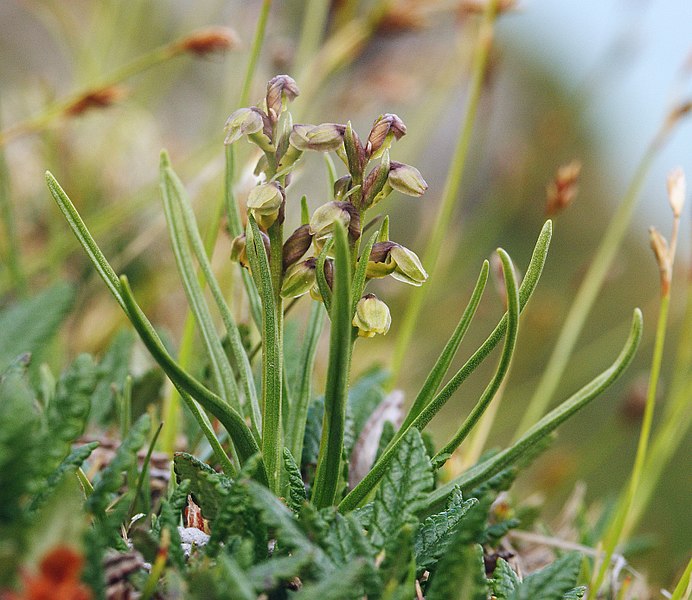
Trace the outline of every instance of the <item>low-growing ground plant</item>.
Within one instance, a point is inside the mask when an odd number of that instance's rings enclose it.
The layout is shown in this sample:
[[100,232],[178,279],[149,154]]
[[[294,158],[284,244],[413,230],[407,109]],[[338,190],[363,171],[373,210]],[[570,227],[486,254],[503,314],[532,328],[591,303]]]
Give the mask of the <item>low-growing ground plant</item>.
[[[213,271],[184,187],[165,152],[160,155],[160,189],[177,267],[206,352],[193,368],[182,368],[140,307],[126,277],[116,274],[58,181],[47,173],[48,188],[71,228],[141,340],[176,389],[193,423],[185,429],[190,439],[203,435],[201,451],[175,453],[174,474],[163,492],[155,493],[152,474],[159,429],[136,401],[135,383],[125,369],[133,340],[120,337],[99,366],[83,355],[56,381],[45,371],[31,384],[26,375],[29,357],[17,358],[3,374],[2,433],[3,461],[18,473],[2,504],[13,543],[4,542],[3,585],[17,586],[26,597],[41,586],[64,586],[66,597],[115,597],[115,589],[144,597],[237,598],[536,598],[580,598],[586,591],[579,583],[585,557],[577,552],[562,553],[535,574],[516,573],[504,538],[521,522],[521,511],[499,500],[523,467],[546,449],[556,428],[610,386],[629,365],[642,335],[642,314],[635,309],[630,332],[613,364],[539,420],[509,447],[487,453],[452,481],[440,481],[440,469],[472,431],[502,385],[517,345],[520,316],[538,283],[548,252],[553,225],[546,221],[520,283],[508,252],[498,248],[507,311],[488,337],[442,385],[482,297],[490,271],[485,260],[467,305],[403,419],[391,418],[397,395],[384,393],[388,373],[376,369],[355,377],[350,371],[352,353],[367,349],[368,338],[387,333],[392,319],[386,303],[368,290],[370,281],[388,276],[418,287],[429,277],[417,254],[390,238],[388,219],[371,219],[369,210],[394,190],[417,197],[428,187],[418,170],[391,157],[407,128],[395,114],[382,114],[363,138],[348,123],[294,124],[288,105],[300,94],[296,82],[283,74],[269,81],[262,105],[240,108],[226,121],[227,217],[233,239],[231,256],[240,266],[251,322],[239,324]],[[468,377],[501,344],[495,372],[472,410],[460,417],[457,432],[441,448],[434,445],[425,428]],[[77,444],[86,424],[95,395],[114,384],[122,441],[108,461],[97,457],[96,441]],[[304,153],[330,153],[342,167],[341,175],[328,158],[333,197],[310,213],[307,198],[293,198],[290,183]],[[234,198],[232,177],[234,146],[248,141],[258,148],[257,184],[245,198]],[[328,367],[324,389],[315,390],[312,379],[320,332],[329,323]],[[288,311],[299,301],[312,304],[301,335],[286,326]],[[37,568],[17,582],[17,567],[29,557]],[[32,543],[38,524],[56,534]],[[26,307],[24,319],[35,317],[40,307]],[[255,349],[251,327],[255,326],[261,347]]]

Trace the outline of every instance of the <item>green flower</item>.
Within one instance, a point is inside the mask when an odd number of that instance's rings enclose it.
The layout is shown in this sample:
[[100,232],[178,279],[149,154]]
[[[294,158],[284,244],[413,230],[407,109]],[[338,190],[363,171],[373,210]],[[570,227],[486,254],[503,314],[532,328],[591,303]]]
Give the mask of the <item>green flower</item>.
[[373,294],[367,294],[358,301],[355,314],[352,321],[352,325],[358,329],[358,335],[361,337],[371,338],[378,334],[386,334],[390,328],[391,322],[391,316],[388,306]]
[[250,191],[247,202],[247,207],[249,211],[255,219],[260,227],[266,230],[281,216],[285,196],[283,190],[276,182],[271,183],[263,184],[257,186]]

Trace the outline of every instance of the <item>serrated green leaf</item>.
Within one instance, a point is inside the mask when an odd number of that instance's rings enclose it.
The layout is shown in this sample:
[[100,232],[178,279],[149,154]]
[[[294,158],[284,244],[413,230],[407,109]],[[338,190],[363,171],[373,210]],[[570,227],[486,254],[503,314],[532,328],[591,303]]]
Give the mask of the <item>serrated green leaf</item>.
[[46,414],[48,430],[43,452],[42,471],[46,475],[56,468],[70,451],[71,443],[79,437],[84,431],[87,421],[91,404],[91,397],[96,385],[97,366],[89,355],[81,354],[58,381],[55,393],[47,408]]
[[288,556],[281,556],[259,563],[248,570],[247,578],[257,592],[269,593],[281,587],[296,577],[301,577],[303,571],[309,571],[314,559],[311,553],[298,553]]
[[90,442],[74,449],[48,477],[45,482],[34,496],[28,508],[29,513],[35,511],[55,489],[60,483],[66,474],[75,472],[99,445],[99,442]]
[[567,592],[562,596],[562,600],[580,600],[585,597],[586,591],[586,586],[578,586],[573,588]]
[[515,590],[511,600],[533,600],[537,598],[544,600],[561,600],[566,593],[574,588],[581,568],[582,555],[574,552],[564,555],[548,566],[526,577]]
[[219,508],[223,504],[232,484],[232,480],[226,476],[217,472],[208,465],[189,454],[181,452],[174,455],[174,469],[178,481],[189,480],[191,493],[195,502],[199,505],[205,518],[212,519],[216,518]]
[[213,563],[204,563],[191,571],[188,576],[188,586],[187,597],[193,600],[226,600],[230,598],[237,600],[256,600],[257,596],[248,579],[247,575],[240,567],[234,559],[223,554]]
[[490,585],[494,595],[496,596],[497,600],[510,600],[513,596],[515,590],[521,583],[519,578],[506,560],[499,558],[497,562]]
[[[380,573],[383,599],[392,600],[397,600],[402,597],[402,592],[408,600],[414,588],[416,576],[416,566],[413,550],[414,528],[410,523],[400,528],[396,536],[390,539],[385,548],[384,559],[380,567]],[[367,590],[370,595],[375,595],[375,589]]]
[[171,562],[174,566],[182,572],[185,566],[185,556],[181,544],[180,534],[178,528],[181,513],[186,501],[187,495],[190,489],[190,483],[188,479],[179,484],[171,496],[169,500],[162,501],[158,523],[160,527],[160,532],[167,530],[170,536],[170,545],[168,549],[168,555]]
[[356,559],[347,564],[330,572],[317,583],[304,586],[300,593],[301,600],[358,600],[363,597],[359,594],[360,585],[367,578],[368,570],[368,563],[361,559]]
[[[443,556],[432,575],[429,587],[425,594],[426,600],[487,600],[488,592],[488,581],[485,576],[482,546],[476,544],[470,545],[460,545],[454,544],[453,549]],[[537,596],[533,600],[539,599],[543,597]]]
[[437,561],[448,549],[460,522],[469,510],[479,502],[475,497],[464,501],[461,490],[457,488],[450,496],[446,509],[439,513],[430,516],[422,523],[416,534],[414,542],[414,550],[418,572],[431,569]]
[[123,474],[137,464],[137,452],[145,443],[150,427],[150,416],[146,414],[140,417],[131,428],[127,436],[122,442],[110,464],[104,469],[99,480],[95,483],[93,491],[87,500],[86,505],[87,510],[98,517],[102,517],[111,501],[111,495],[120,489],[123,479]]
[[17,516],[25,496],[35,485],[40,464],[40,415],[29,385],[21,371],[13,370],[0,378],[0,457],[0,526],[11,525]]
[[395,535],[399,528],[412,519],[433,484],[432,469],[419,430],[411,429],[402,439],[397,452],[393,458],[384,474],[374,500],[370,532],[370,540],[375,548],[382,548],[390,537]]
[[74,292],[72,287],[65,283],[60,283],[28,299],[22,301],[0,312],[0,372],[4,371],[19,354],[26,352],[37,353],[43,348],[56,332],[58,328],[67,315],[74,299]]
[[307,499],[305,487],[298,467],[289,449],[284,447],[284,469],[285,473],[284,494],[287,506],[293,511],[299,513],[303,504]]
[[353,423],[353,432],[356,439],[360,434],[363,427],[373,412],[382,401],[385,395],[384,386],[388,379],[389,375],[388,371],[380,367],[375,367],[361,375],[355,382],[351,384],[348,397],[348,410]]

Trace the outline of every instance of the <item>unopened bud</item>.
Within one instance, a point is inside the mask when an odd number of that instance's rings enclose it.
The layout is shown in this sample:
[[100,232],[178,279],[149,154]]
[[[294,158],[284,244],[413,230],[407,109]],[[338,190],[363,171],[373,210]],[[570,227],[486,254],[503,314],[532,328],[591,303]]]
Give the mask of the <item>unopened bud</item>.
[[[383,199],[391,191],[391,187],[387,185],[390,169],[389,151],[385,150],[380,164],[367,175],[363,187],[363,199],[361,209],[365,209],[370,208]],[[385,187],[390,188],[385,191]]]
[[685,199],[686,191],[686,185],[685,176],[683,170],[678,167],[669,174],[667,181],[667,185],[669,201],[675,218],[679,218],[681,215]]
[[358,329],[358,335],[361,337],[371,338],[378,334],[386,334],[390,328],[391,322],[391,316],[388,306],[373,294],[367,294],[358,301],[355,314],[352,321],[352,325]]
[[650,244],[655,256],[659,269],[662,293],[665,295],[669,292],[672,273],[672,267],[670,254],[667,241],[654,227],[649,227]]
[[334,192],[334,196],[335,200],[340,200],[349,191],[352,181],[351,175],[345,175],[335,181],[333,186]]
[[295,298],[303,295],[308,292],[315,285],[316,279],[316,260],[314,257],[292,265],[287,270],[284,277],[281,289],[281,296],[285,298]]
[[306,224],[299,227],[293,232],[285,242],[283,246],[283,253],[282,257],[284,270],[295,263],[306,253],[312,242],[312,236],[309,230],[309,225]]
[[388,113],[379,117],[374,122],[367,141],[366,148],[371,158],[376,158],[389,148],[394,140],[398,140],[406,134],[406,127],[402,120],[396,115]]
[[286,103],[295,99],[299,94],[299,89],[294,79],[287,75],[277,75],[270,80],[267,85],[266,102],[268,113],[278,116],[283,110]]
[[226,137],[224,141],[226,145],[232,144],[243,136],[246,135],[264,151],[272,151],[273,147],[271,143],[271,124],[266,114],[256,107],[239,109],[230,115],[225,124]]
[[340,147],[343,141],[345,126],[332,123],[325,123],[318,125],[306,125],[300,124],[294,125],[290,137],[290,144],[299,150],[304,151],[310,150],[327,152],[335,150]]
[[[334,267],[332,259],[327,258],[324,264],[324,273],[325,279],[330,290],[333,289],[334,273]],[[316,283],[310,290],[310,294],[311,298],[317,301],[322,301],[322,297],[319,288],[319,287]]]
[[[250,269],[249,262],[247,255],[247,244],[246,235],[242,234],[233,239],[231,247],[230,256],[231,260],[240,263],[244,268]],[[264,232],[260,232],[261,234],[263,243],[268,257],[270,256],[270,241],[268,237]]]
[[569,163],[559,167],[553,180],[548,184],[547,188],[546,215],[551,216],[559,212],[571,204],[578,192],[578,182],[581,170],[581,164],[578,160],[574,160]]
[[209,27],[211,28],[202,29],[195,32],[178,42],[176,46],[179,51],[193,53],[199,56],[203,56],[211,53],[223,51],[236,48],[240,45],[237,35],[232,29],[224,27]]
[[250,191],[247,202],[248,211],[252,214],[260,227],[266,230],[278,219],[281,213],[285,197],[283,190],[276,182],[262,184],[257,186]]
[[365,150],[357,134],[349,121],[346,126],[344,134],[344,148],[349,171],[354,177],[358,181],[362,180],[362,176],[367,159]]
[[348,231],[350,239],[357,239],[360,235],[360,218],[357,210],[350,202],[341,202],[333,201],[320,206],[313,214],[309,226],[309,233],[314,236],[315,245],[319,250],[324,244],[325,240],[332,236],[336,222],[340,222]]
[[428,185],[418,170],[412,166],[398,162],[392,161],[389,174],[388,181],[389,185],[395,190],[407,195],[414,196],[422,196],[427,189]]

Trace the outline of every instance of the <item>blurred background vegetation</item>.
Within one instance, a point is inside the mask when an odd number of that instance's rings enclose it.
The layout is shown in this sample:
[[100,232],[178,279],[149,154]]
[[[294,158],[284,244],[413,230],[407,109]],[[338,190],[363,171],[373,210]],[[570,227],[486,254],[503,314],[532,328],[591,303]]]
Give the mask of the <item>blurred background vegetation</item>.
[[[153,321],[180,340],[186,306],[167,239],[157,186],[158,150],[168,149],[193,198],[203,229],[213,223],[222,187],[224,120],[237,106],[261,1],[184,0],[12,0],[0,3],[0,123],[3,160],[0,301],[5,307],[62,279],[75,283],[75,303],[60,337],[41,356],[57,369],[80,350],[100,353],[125,321],[50,201],[42,173],[48,168],[58,177],[115,267],[126,273]],[[657,125],[636,116],[642,112],[642,97],[611,97],[617,87],[607,82],[634,59],[626,52],[572,77],[569,63],[560,62],[555,36],[545,39],[530,24],[540,21],[541,2],[527,2],[518,14],[502,15],[481,100],[467,170],[442,255],[429,283],[430,291],[397,385],[410,399],[456,321],[470,291],[482,260],[501,244],[524,269],[545,216],[546,187],[559,166],[577,158],[583,164],[577,199],[556,220],[551,252],[541,283],[522,320],[518,350],[490,443],[507,444],[513,436],[596,245]],[[386,111],[401,115],[410,132],[394,149],[393,158],[417,165],[431,186],[421,200],[396,196],[386,202],[393,238],[422,254],[439,201],[467,98],[469,70],[477,26],[473,2],[414,1],[333,2],[327,45],[304,34],[304,14],[326,3],[290,0],[272,6],[266,39],[249,97],[256,102],[272,74],[287,72],[295,78],[303,91],[294,108],[304,122],[351,121],[364,134],[375,117]],[[644,344],[626,378],[561,430],[558,442],[518,484],[519,494],[542,494],[548,516],[558,511],[578,480],[587,482],[587,501],[613,501],[631,470],[637,439],[659,295],[658,269],[648,247],[647,226],[652,222],[667,233],[670,221],[665,191],[665,172],[679,164],[690,167],[690,124],[682,122],[670,149],[655,160],[638,212],[553,400],[563,399],[609,363],[625,335],[632,308],[642,306],[646,325]],[[668,584],[683,565],[692,538],[689,436],[671,463],[641,527],[642,551],[633,564],[657,583]],[[50,115],[50,107],[76,93],[100,87],[124,66],[207,25],[233,28],[238,41],[230,51],[202,56],[186,53],[155,62],[108,87],[107,107]],[[356,346],[355,373],[375,362],[388,364],[410,288],[382,285],[378,292],[392,306],[393,324],[388,337]],[[676,269],[667,355],[672,356],[679,335],[689,261],[689,220],[686,215]],[[451,432],[487,381],[492,364],[478,372],[436,423],[440,437]],[[309,156],[302,176],[294,183],[289,202],[306,193],[312,208],[329,199],[320,159]],[[604,95],[644,131],[636,138],[593,118]],[[467,347],[483,340],[503,310],[501,297],[489,295],[482,304]],[[231,293],[235,293],[226,237],[222,236],[213,258]],[[644,107],[662,123],[668,105]],[[645,13],[647,2],[633,2],[627,14]],[[249,167],[240,176],[239,193],[249,184]],[[582,38],[586,56],[593,56],[589,38]],[[664,362],[663,387],[670,376],[669,361]],[[24,130],[15,126],[45,114]],[[670,59],[684,67],[685,53]],[[652,45],[667,32],[653,31]]]

